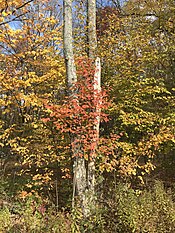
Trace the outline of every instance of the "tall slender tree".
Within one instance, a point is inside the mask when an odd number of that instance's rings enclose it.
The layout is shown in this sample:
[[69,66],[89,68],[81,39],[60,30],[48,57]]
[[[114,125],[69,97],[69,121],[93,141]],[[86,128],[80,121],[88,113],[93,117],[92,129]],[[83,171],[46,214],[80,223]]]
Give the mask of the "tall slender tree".
[[[94,61],[95,61],[95,65],[94,84],[94,98],[96,98],[96,109],[94,110],[97,112],[97,116],[94,123],[94,129],[96,133],[95,132],[94,142],[93,142],[95,146],[93,149],[94,150],[91,157],[88,162],[88,168],[87,172],[88,176],[88,183],[89,193],[91,193],[91,200],[93,199],[95,183],[95,151],[97,147],[97,144],[99,136],[100,117],[99,100],[99,93],[101,89],[101,71],[100,58],[97,57],[95,60],[96,54],[97,44],[96,23],[96,0],[87,0],[87,28],[88,36],[87,34],[88,44],[88,50],[87,48],[88,53],[88,57]],[[97,96],[98,94],[98,98],[95,97]]]
[[[63,7],[64,9],[63,13],[64,25],[64,52],[66,68],[67,80],[67,84],[69,95],[70,95],[78,101],[76,97],[76,91],[74,87],[77,81],[75,62],[74,61],[73,47],[72,40],[73,42],[72,31],[72,0],[64,0]],[[75,194],[77,195],[80,201],[82,209],[85,214],[86,210],[85,197],[86,183],[86,175],[85,160],[83,157],[79,156],[81,150],[81,146],[80,143],[76,143],[76,139],[77,138],[73,137],[71,138],[72,142],[72,154],[74,159],[73,170],[73,176],[74,174],[73,183],[73,197],[72,204],[74,208],[74,200]]]
[[[95,136],[93,142],[92,150],[90,154],[87,163],[84,157],[82,157],[83,153],[82,149],[81,140],[79,140],[79,135],[73,136],[71,137],[72,145],[72,154],[74,159],[73,170],[73,176],[74,174],[73,183],[73,198],[72,202],[74,208],[74,200],[75,194],[80,201],[82,209],[84,216],[88,216],[91,208],[93,204],[94,196],[95,178],[95,152],[99,135],[100,114],[99,103],[98,105],[99,100],[100,84],[100,59],[98,58],[95,59],[95,55],[97,46],[96,25],[96,0],[88,0],[87,5],[87,20],[88,56],[95,64],[94,87],[94,98],[97,103],[96,109],[95,109],[97,116],[94,121],[94,126]],[[64,0],[64,13],[63,11],[64,19],[64,52],[66,69],[68,94],[77,101],[77,104],[79,104],[78,102],[76,86],[77,81],[76,70],[74,59],[73,49],[72,22],[72,0]]]
[[96,28],[96,0],[87,0],[87,26],[88,36],[87,34],[88,42],[88,54],[89,58],[95,59],[95,52],[97,47],[97,43]]

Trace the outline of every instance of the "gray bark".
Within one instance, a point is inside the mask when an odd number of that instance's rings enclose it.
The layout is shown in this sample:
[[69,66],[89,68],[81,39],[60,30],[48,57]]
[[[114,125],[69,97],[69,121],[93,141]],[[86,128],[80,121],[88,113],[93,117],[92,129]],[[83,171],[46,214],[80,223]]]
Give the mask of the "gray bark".
[[72,40],[73,42],[72,31],[72,0],[64,0],[63,3],[63,13],[64,23],[63,34],[64,52],[65,62],[66,66],[66,70],[67,82],[68,88],[72,87],[77,81],[76,70],[74,60],[73,49],[73,45]]
[[87,0],[87,23],[88,39],[88,56],[93,59],[95,58],[95,52],[97,47],[97,43],[96,28],[96,0]]
[[[74,61],[73,46],[72,41],[73,43],[72,30],[72,0],[64,0],[63,4],[64,30],[63,28],[64,46],[64,54],[66,67],[67,85],[69,90],[69,94],[74,98],[76,98],[76,94],[74,89],[70,89],[76,84],[77,80],[75,63]],[[72,137],[71,139],[74,146],[72,148],[72,152],[74,160],[73,171],[74,178],[73,179],[73,194],[72,205],[74,208],[74,200],[75,194],[76,194],[80,201],[83,212],[86,213],[85,195],[86,183],[86,173],[85,162],[84,158],[80,157],[79,155],[81,151],[81,145],[77,145],[75,142],[76,138]]]
[[[77,156],[84,153],[81,150],[81,145],[79,144],[72,143],[73,147],[72,148],[72,152],[74,159],[73,171],[74,175],[73,184],[73,194],[72,205],[74,208],[74,198],[76,194],[81,204],[82,210],[85,217],[87,217],[90,213],[94,198],[95,174],[95,157],[93,153],[91,158],[89,160],[87,165],[87,169],[86,171],[85,160],[83,157]],[[75,85],[77,81],[76,70],[74,60],[73,47],[72,40],[73,42],[72,33],[72,0],[64,0],[63,8],[64,8],[63,14],[64,18],[64,52],[66,68],[67,79],[67,83],[69,91],[69,94],[76,98],[76,93],[70,88]],[[88,56],[95,61],[95,51],[97,46],[96,27],[96,0],[88,0],[88,6],[87,10],[88,16]],[[94,79],[95,83],[94,84],[94,94],[100,90],[100,82],[101,72],[100,61],[98,57],[95,62],[96,68]],[[93,140],[97,141],[99,136],[99,129],[100,117],[99,115],[94,123],[94,128],[96,131],[96,136]],[[72,142],[75,142],[77,138],[71,138]],[[100,111],[97,108],[96,111]]]
[[94,149],[95,150],[91,152],[91,157],[88,162],[88,169],[87,171],[89,195],[91,195],[90,199],[92,203],[90,204],[92,205],[94,201],[93,201],[95,193],[95,154],[98,144],[99,137],[100,119],[100,113],[101,111],[100,106],[100,102],[99,95],[98,95],[101,90],[101,66],[100,59],[98,56],[95,61],[95,65],[94,84],[94,98],[96,98],[97,96],[96,108],[95,110],[97,114],[97,116],[94,123],[94,128],[95,132],[94,136],[94,140],[93,142],[95,146]]
[[[87,34],[88,42],[88,57],[95,61],[95,65],[94,86],[94,98],[96,98],[96,96],[95,95],[99,93],[101,88],[101,70],[100,59],[98,58],[95,60],[97,44],[96,25],[96,0],[87,0],[87,26],[88,36]],[[98,102],[95,110],[98,114],[97,118],[95,119],[94,126],[95,131],[96,131],[93,143],[94,143],[95,146],[94,151],[91,152],[91,156],[89,159],[87,172],[88,184],[89,201],[90,205],[94,205],[95,185],[95,150],[96,152],[99,136],[100,116],[100,111]]]

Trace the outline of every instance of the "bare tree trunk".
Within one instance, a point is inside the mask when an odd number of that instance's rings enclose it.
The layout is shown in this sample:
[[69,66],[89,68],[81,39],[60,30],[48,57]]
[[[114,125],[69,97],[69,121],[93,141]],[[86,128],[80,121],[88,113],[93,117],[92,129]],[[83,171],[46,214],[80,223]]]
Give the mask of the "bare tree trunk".
[[90,197],[90,204],[93,205],[94,200],[95,189],[94,191],[95,185],[95,150],[96,150],[99,137],[100,116],[100,111],[98,102],[99,100],[97,96],[101,89],[101,70],[100,59],[98,58],[95,60],[97,44],[96,25],[96,0],[87,0],[87,28],[88,33],[87,37],[88,39],[88,57],[95,61],[95,65],[94,86],[94,99],[95,97],[97,101],[97,105],[95,110],[98,114],[97,118],[95,119],[94,126],[95,131],[96,131],[93,143],[95,144],[95,147],[93,152],[91,152],[91,157],[89,158],[88,165],[87,173],[88,183],[88,189]]
[[[72,40],[73,42],[72,33],[72,0],[64,0],[63,5],[64,10],[63,14],[64,20],[64,28],[63,32],[64,42],[64,52],[66,68],[67,82],[68,89],[69,93],[72,97],[72,98],[76,98],[76,93],[74,89],[71,88],[77,83],[76,69],[74,61],[73,49]],[[74,146],[72,146],[72,152],[74,160],[73,169],[74,176],[73,181],[73,192],[72,205],[74,208],[74,200],[75,194],[76,194],[80,201],[83,212],[86,213],[85,194],[86,186],[86,173],[85,160],[84,158],[79,156],[79,155],[81,151],[81,145],[77,143],[74,143],[77,139],[72,137],[71,139]]]
[[[78,134],[76,138],[72,138],[72,152],[74,159],[73,171],[74,175],[73,184],[73,194],[72,205],[74,208],[74,200],[75,194],[80,201],[83,213],[85,217],[89,216],[93,202],[94,198],[95,174],[95,149],[93,152],[91,157],[88,162],[86,170],[85,159],[78,154],[83,154],[81,150],[81,143],[74,143],[78,137]],[[64,0],[64,10],[63,14],[64,18],[64,52],[66,68],[67,79],[67,83],[69,94],[74,98],[76,98],[76,92],[71,88],[76,84],[77,80],[76,71],[74,60],[73,48],[72,41],[73,41],[72,34],[72,0]],[[96,98],[96,93],[100,92],[100,81],[101,73],[100,60],[101,59],[97,58],[95,62],[95,52],[97,46],[96,29],[96,0],[88,0],[88,6],[87,10],[88,14],[88,54],[89,58],[94,59],[96,68],[94,78],[94,98]],[[99,116],[95,120],[94,124],[94,128],[96,132],[93,143],[97,143],[99,135],[100,113],[98,103],[94,111],[99,112]]]
[[64,0],[63,3],[63,7],[64,27],[63,31],[64,49],[64,53],[66,68],[67,83],[69,90],[77,81],[76,70],[74,60],[73,50],[73,46],[72,41],[73,41],[72,34],[72,0]]
[[95,57],[95,52],[97,47],[97,43],[96,28],[96,0],[87,0],[87,28],[88,36],[87,34],[88,40],[88,57],[94,59]]
[[93,151],[91,151],[91,157],[89,158],[87,172],[88,186],[89,200],[89,205],[93,205],[94,204],[95,186],[95,155],[98,144],[99,136],[100,118],[100,111],[101,113],[100,104],[100,98],[99,94],[101,90],[101,67],[100,58],[97,57],[95,61],[95,65],[94,84],[94,97],[96,100],[96,109],[93,110],[97,113],[97,116],[94,122],[94,130],[95,130],[93,142],[92,143],[94,144]]

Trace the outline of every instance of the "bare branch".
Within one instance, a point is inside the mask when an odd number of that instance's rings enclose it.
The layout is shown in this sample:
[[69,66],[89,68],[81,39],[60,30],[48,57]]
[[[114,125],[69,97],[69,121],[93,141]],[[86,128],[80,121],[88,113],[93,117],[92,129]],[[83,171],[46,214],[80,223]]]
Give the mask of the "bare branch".
[[121,12],[121,8],[120,1],[118,0],[112,0],[112,2],[119,11]]
[[[4,22],[1,22],[0,25],[1,26],[9,23],[18,19],[22,16],[29,12],[29,11],[22,14],[17,15],[17,16],[12,19],[8,20]],[[34,1],[35,0],[30,0],[26,2],[18,7],[14,10],[12,11],[11,15],[15,14],[17,11],[30,3]],[[3,11],[7,11],[8,7],[8,3],[7,0],[6,1],[5,8],[3,8],[0,12],[2,15]]]
[[28,4],[34,1],[35,0],[30,0],[26,2],[20,6],[15,9],[12,13],[13,14],[18,10],[22,8]]
[[25,12],[25,13],[19,15],[10,20],[4,21],[6,22],[1,22],[0,25],[1,26],[9,23],[15,21],[20,18],[20,17],[25,15],[25,14],[29,12]]
[[[26,2],[18,7],[14,10],[13,10],[12,14],[13,14],[18,10],[22,8],[33,1],[35,0],[30,0]],[[8,7],[9,7],[8,4],[8,0],[6,0],[5,3],[5,8],[1,9],[0,11],[1,15],[3,11],[7,11]]]

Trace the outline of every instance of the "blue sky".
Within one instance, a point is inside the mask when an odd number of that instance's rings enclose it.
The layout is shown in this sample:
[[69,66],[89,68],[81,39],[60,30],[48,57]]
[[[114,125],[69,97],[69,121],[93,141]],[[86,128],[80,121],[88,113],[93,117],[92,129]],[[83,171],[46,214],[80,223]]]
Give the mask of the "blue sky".
[[[97,0],[97,4],[99,4],[99,6],[103,6],[103,7],[107,5],[111,5],[113,1],[111,0]],[[19,29],[20,28],[20,24],[19,21],[12,21],[10,24],[11,27],[15,29]],[[123,5],[123,4],[128,0],[119,0],[119,1],[121,5],[122,7]],[[58,4],[62,6],[63,4],[63,0],[58,0]],[[76,4],[76,1],[73,1],[73,5]],[[113,0],[115,1],[117,0]]]

